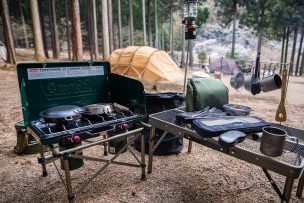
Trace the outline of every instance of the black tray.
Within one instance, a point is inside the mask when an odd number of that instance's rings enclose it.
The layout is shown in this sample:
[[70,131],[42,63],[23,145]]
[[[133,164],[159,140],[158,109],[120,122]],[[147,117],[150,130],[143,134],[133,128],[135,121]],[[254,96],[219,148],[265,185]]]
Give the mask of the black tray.
[[218,136],[223,133],[232,130],[237,130],[246,133],[246,134],[262,132],[262,128],[271,124],[259,118],[252,116],[227,116],[225,117],[217,118],[213,118],[211,117],[194,120],[192,125],[195,131],[200,135],[204,137],[214,137]]

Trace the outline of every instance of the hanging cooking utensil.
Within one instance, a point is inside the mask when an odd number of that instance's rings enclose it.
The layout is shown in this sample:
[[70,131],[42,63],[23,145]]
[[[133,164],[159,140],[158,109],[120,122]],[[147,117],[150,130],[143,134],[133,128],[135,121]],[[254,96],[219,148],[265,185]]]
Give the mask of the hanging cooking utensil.
[[111,115],[114,111],[115,113],[115,108],[113,104],[111,103],[100,103],[98,104],[93,104],[85,106],[84,107],[85,111],[82,113],[85,115],[103,115],[101,114]]
[[251,89],[251,93],[254,95],[259,94],[261,92],[260,81],[260,57],[261,51],[258,51],[256,60],[256,64],[254,74],[252,80]]
[[281,100],[279,104],[278,108],[276,112],[275,120],[281,122],[285,122],[287,119],[285,104],[286,95],[287,87],[287,82],[288,70],[285,68],[284,67],[282,74],[282,79],[281,96]]
[[84,108],[79,107],[74,105],[62,105],[58,106],[52,107],[40,113],[40,117],[41,117],[47,122],[54,123],[58,123],[71,121],[75,121],[80,119],[81,117],[81,113],[85,111]]

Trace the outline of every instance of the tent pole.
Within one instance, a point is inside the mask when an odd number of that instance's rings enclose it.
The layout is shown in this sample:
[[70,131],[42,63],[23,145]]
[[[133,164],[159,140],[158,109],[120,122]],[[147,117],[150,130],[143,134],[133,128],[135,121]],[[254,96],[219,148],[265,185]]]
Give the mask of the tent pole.
[[190,49],[190,43],[191,43],[189,39],[188,41],[188,45],[186,59],[185,69],[184,82],[183,90],[183,94],[185,94],[186,88],[187,75],[188,65],[188,60],[189,58],[188,57]]

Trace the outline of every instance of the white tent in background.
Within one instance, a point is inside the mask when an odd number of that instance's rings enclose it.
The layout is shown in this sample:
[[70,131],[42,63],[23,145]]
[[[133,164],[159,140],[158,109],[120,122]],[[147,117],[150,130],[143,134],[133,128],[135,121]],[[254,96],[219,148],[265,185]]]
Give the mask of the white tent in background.
[[220,72],[223,74],[230,75],[234,75],[241,71],[236,60],[235,59],[231,59],[223,58],[224,57],[217,59],[211,62],[208,68],[209,68],[210,72],[212,73],[216,72]]

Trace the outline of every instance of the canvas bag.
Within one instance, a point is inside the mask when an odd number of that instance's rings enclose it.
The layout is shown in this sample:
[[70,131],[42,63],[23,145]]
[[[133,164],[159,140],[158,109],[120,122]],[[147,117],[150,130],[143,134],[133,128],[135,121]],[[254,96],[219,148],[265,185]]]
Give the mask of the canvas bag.
[[224,104],[228,104],[228,89],[223,83],[221,80],[212,78],[193,78],[188,81],[187,85],[186,100],[186,111],[195,111],[204,109],[206,106],[215,107],[223,110],[223,106]]

